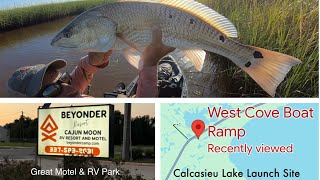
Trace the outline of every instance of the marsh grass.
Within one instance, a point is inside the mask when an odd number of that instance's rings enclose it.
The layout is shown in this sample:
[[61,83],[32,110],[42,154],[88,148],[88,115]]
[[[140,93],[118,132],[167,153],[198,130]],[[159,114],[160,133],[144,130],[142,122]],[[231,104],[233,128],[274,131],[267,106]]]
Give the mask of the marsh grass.
[[78,14],[92,7],[105,3],[110,2],[110,0],[87,0],[85,1],[80,1],[68,2],[48,4],[43,5],[39,5],[28,7],[19,8],[4,10],[0,10],[0,32],[14,29],[30,25],[37,24],[44,22],[46,22],[63,17],[74,15]]
[[[237,39],[241,43],[264,48],[284,53],[299,58],[303,63],[292,69],[285,80],[277,90],[277,96],[286,97],[318,97],[319,67],[318,61],[319,57],[319,41],[318,20],[319,8],[317,0],[310,0],[306,1],[302,0],[232,0],[228,1],[224,0],[202,0],[201,2],[207,5],[227,17],[237,27],[239,36]],[[230,62],[228,71],[229,75],[234,77],[237,81],[233,83],[233,94],[238,94],[235,96],[261,96],[266,95],[260,87],[246,74]],[[245,89],[242,91],[239,95],[239,89]]]

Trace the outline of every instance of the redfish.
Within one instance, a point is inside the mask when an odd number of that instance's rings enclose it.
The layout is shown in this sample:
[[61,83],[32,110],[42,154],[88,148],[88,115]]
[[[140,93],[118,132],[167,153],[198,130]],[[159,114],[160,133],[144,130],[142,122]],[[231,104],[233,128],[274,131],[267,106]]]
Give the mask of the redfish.
[[269,95],[274,96],[278,86],[283,80],[292,67],[300,63],[300,60],[291,56],[261,48],[252,46],[244,45],[232,39],[237,37],[237,31],[234,25],[225,17],[208,7],[194,0],[126,0],[96,7],[85,12],[79,15],[57,34],[50,43],[55,47],[71,48],[76,50],[101,52],[112,49],[123,54],[132,65],[138,68],[143,67],[140,58],[144,48],[152,42],[152,31],[155,27],[160,29],[162,34],[162,43],[167,46],[176,48],[182,51],[187,58],[192,61],[197,70],[201,71],[205,60],[206,51],[218,54],[228,58],[250,75]]

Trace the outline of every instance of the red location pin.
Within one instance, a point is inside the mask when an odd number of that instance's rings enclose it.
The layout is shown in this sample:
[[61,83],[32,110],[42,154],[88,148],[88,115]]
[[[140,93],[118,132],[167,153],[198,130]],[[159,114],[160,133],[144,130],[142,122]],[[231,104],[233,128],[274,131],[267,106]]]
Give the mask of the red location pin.
[[193,131],[199,140],[200,135],[203,133],[203,132],[205,128],[205,125],[203,121],[201,120],[194,120],[191,127]]

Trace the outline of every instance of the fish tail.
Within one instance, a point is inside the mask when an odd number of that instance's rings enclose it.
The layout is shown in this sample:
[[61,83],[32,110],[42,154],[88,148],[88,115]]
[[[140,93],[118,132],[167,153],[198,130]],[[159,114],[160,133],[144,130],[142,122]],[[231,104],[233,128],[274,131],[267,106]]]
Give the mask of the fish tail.
[[251,78],[255,80],[269,95],[274,97],[277,88],[279,84],[283,81],[285,77],[292,67],[302,62],[298,59],[288,55],[272,51],[257,47],[249,46],[254,49],[254,56],[255,61],[254,63],[248,62],[245,66],[241,66],[243,70],[251,76]]

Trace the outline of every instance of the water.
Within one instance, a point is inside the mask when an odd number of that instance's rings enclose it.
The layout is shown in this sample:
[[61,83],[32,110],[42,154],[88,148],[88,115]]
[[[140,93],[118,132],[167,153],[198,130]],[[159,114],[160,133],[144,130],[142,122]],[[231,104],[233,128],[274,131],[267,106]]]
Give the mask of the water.
[[78,0],[1,0],[0,6],[0,10],[7,9],[11,9],[21,7],[26,7],[30,6],[43,4],[56,3],[70,1],[80,1]]
[[[4,33],[0,33],[0,60],[1,64],[0,69],[0,93],[0,97],[9,97],[7,82],[8,80],[14,72],[14,71],[23,66],[39,64],[45,64],[55,59],[65,59],[68,63],[67,67],[63,69],[64,71],[71,72],[79,62],[80,58],[87,54],[83,53],[62,51],[50,45],[51,40],[58,31],[69,22],[73,18],[70,17],[48,23],[22,28]],[[108,67],[100,70],[95,76],[92,82],[91,95],[98,97],[102,97],[104,92],[111,92],[117,84],[122,81],[126,84],[130,83],[138,74],[138,71],[133,67],[124,59],[113,59],[110,63]]]

